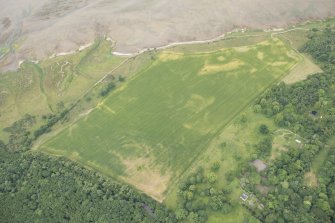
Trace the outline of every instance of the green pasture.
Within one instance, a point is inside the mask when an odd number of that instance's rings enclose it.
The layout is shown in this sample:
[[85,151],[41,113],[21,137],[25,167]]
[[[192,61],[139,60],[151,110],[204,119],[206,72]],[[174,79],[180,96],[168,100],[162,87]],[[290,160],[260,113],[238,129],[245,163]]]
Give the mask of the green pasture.
[[[22,116],[27,113],[32,114],[41,114],[50,112],[46,98],[44,94],[41,90],[41,75],[40,70],[35,64],[26,62],[22,64],[20,69],[16,72],[9,72],[5,74],[0,75],[0,124],[1,130],[6,127],[11,125],[15,121],[19,119]],[[0,135],[1,139],[5,137],[3,132],[1,131]]]
[[132,184],[152,196],[160,200],[164,199],[168,186],[177,179],[208,146],[211,141],[217,136],[225,125],[271,84],[284,76],[299,60],[295,52],[278,39],[274,38],[255,45],[245,46],[220,50],[210,53],[189,53],[161,52],[151,66],[137,75],[119,88],[98,105],[88,114],[43,144],[39,149],[57,155],[64,155],[85,165]]
[[[24,114],[30,114],[35,116],[39,116],[51,113],[58,113],[60,101],[66,107],[83,96],[95,83],[107,74],[112,72],[128,58],[123,57],[119,57],[112,55],[112,47],[110,42],[103,40],[97,40],[93,45],[86,49],[69,55],[59,56],[41,61],[37,64],[27,61],[22,63],[19,69],[14,72],[8,72],[0,74],[0,125],[1,129],[9,126],[14,122],[21,118]],[[1,131],[0,138],[5,140],[6,134]],[[121,72],[119,75],[125,75]]]
[[109,73],[125,60],[125,58],[119,57],[112,55],[112,49],[109,42],[104,40],[97,40],[93,45],[86,49],[77,53],[53,58],[43,61],[39,65],[43,73],[43,84],[49,103],[56,109],[55,105],[61,101],[65,103],[66,105],[76,100],[86,92],[90,87],[105,75]]

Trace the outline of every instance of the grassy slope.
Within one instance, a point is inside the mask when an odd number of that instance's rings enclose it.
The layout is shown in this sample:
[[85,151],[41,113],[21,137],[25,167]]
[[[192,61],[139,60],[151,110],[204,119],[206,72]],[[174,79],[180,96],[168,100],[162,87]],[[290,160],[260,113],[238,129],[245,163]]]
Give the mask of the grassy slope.
[[[17,72],[11,72],[0,76],[1,79],[0,84],[1,99],[0,108],[0,126],[4,128],[8,126],[13,122],[20,118],[23,115],[27,113],[34,114],[41,114],[45,113],[50,112],[49,108],[43,93],[41,90],[41,84],[40,73],[38,68],[35,64],[31,63],[24,63],[21,67]],[[3,132],[0,133],[1,138],[5,138]]]
[[97,41],[89,48],[78,53],[50,59],[42,62],[40,65],[44,73],[44,84],[49,102],[54,106],[62,100],[66,105],[77,99],[89,88],[97,81],[105,75],[112,71],[117,65],[123,62],[126,58],[117,57],[112,55],[109,41]]
[[[106,41],[97,41],[94,45],[89,48],[71,55],[61,56],[45,60],[37,64],[29,62],[24,62],[21,66],[18,71],[5,73],[0,75],[0,127],[4,128],[10,125],[26,113],[39,116],[48,113],[57,112],[57,104],[62,101],[67,107],[76,100],[95,83],[106,74],[107,74],[124,61],[126,58],[117,57],[112,55],[110,43]],[[0,139],[6,139],[6,134],[0,131]]]
[[187,169],[195,158],[207,147],[210,142],[233,117],[261,92],[271,84],[290,70],[297,61],[295,53],[276,38],[255,46],[243,47],[223,50],[212,53],[190,54],[184,55],[176,53],[162,53],[153,65],[120,88],[97,107],[91,114],[77,122],[43,145],[41,149],[55,154],[64,155],[81,162],[86,165],[97,169],[109,175],[125,180],[158,199],[162,199],[169,183],[176,181],[177,177]]

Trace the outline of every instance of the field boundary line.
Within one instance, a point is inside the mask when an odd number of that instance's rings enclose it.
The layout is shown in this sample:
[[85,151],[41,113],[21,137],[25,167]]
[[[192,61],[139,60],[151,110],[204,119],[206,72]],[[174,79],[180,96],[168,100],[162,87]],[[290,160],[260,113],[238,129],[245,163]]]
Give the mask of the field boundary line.
[[[300,63],[301,63],[301,60],[298,60],[292,67],[285,72],[279,77],[273,81],[267,86],[252,98],[245,106],[241,107],[238,111],[234,113],[227,123],[223,124],[218,130],[212,137],[212,138],[207,141],[211,143],[216,137],[220,135],[227,126],[231,125],[233,120],[243,111],[254,103],[258,97],[264,94],[267,89],[268,89],[276,83],[277,83],[290,73],[290,71]],[[170,184],[171,189],[166,193],[166,196],[171,193],[172,193],[173,189],[177,186],[177,182],[179,182],[183,175],[193,168],[190,166],[183,171],[181,173],[174,182]],[[203,154],[210,148],[208,147],[203,150],[200,150],[192,160],[191,159],[191,164],[196,162],[200,157]],[[291,46],[289,46],[289,48],[294,48]]]
[[296,30],[304,30],[308,31],[310,29],[297,27],[292,29],[276,31],[275,30],[271,31],[267,31],[263,30],[264,31],[260,34],[252,34],[244,35],[228,36],[227,38],[227,35],[234,33],[240,32],[245,30],[244,28],[235,30],[225,33],[213,38],[205,40],[184,41],[171,43],[162,46],[145,48],[134,53],[130,53],[116,52],[118,51],[113,52],[113,55],[120,56],[127,56],[131,57],[139,55],[145,52],[151,51],[154,50],[162,50],[182,45],[192,45],[201,44],[212,43],[218,41],[237,38],[251,37],[264,36],[270,34],[271,38],[274,35],[281,34],[289,32]]

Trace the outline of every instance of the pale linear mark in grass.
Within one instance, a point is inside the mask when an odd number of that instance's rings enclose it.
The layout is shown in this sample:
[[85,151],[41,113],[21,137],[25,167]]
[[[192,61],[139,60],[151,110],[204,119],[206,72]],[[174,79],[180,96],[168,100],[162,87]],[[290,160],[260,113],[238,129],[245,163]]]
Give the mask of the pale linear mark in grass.
[[271,66],[280,66],[288,64],[286,63],[288,62],[281,61],[277,61],[269,64],[271,64]]
[[[84,97],[94,88],[102,82],[107,78],[109,74],[116,70],[120,67],[125,63],[131,59],[132,58],[128,58],[123,61],[117,66],[101,78],[88,89],[88,90],[78,97],[78,99],[73,103],[73,107],[80,102],[80,100]],[[74,124],[75,123],[80,119],[85,117],[87,118],[90,113],[95,109],[102,105],[103,103],[104,102],[100,102],[97,106],[88,110],[87,111],[80,114],[77,117],[70,125]],[[63,127],[65,128],[61,128],[52,136],[54,137],[61,133],[62,131],[68,127],[68,126]],[[42,140],[39,140],[33,148],[33,149],[37,149],[43,142]],[[105,101],[107,98],[106,96],[106,98]]]
[[72,136],[73,128],[77,127],[76,126],[76,124],[72,124],[74,125],[70,125],[68,131],[68,136],[72,137],[70,136]]
[[[203,52],[195,53],[197,52],[182,54],[185,55],[191,56],[189,55],[197,56],[201,56],[205,54],[209,54],[216,53],[220,51],[222,52],[223,51],[229,52],[229,50],[233,50],[236,52],[246,52],[255,48],[255,45],[256,44],[252,44],[248,45],[231,47],[227,47],[219,48],[215,50],[212,50]],[[226,40],[243,38],[252,37],[259,37],[270,36],[267,34],[261,34],[257,35],[246,35],[236,36],[224,38],[220,39],[223,41]],[[270,45],[269,40],[263,40],[262,42],[258,42],[256,45]],[[177,52],[169,51],[165,51],[163,52],[181,54],[183,53]]]
[[[81,100],[84,97],[90,92],[98,85],[104,81],[108,76],[124,64],[132,58],[133,57],[129,57],[124,60],[118,65],[109,72],[104,75],[104,76],[97,81],[89,88],[75,100],[73,104],[70,109],[76,106]],[[33,148],[33,149],[37,149],[41,144],[49,140],[47,140],[44,142],[43,140],[39,140],[39,141],[34,144],[36,144]],[[54,137],[62,132],[67,126],[58,130],[53,137]],[[76,122],[81,118],[85,116],[81,115],[79,115],[70,125]],[[85,115],[88,116],[89,113],[96,108],[98,108],[98,106],[95,107],[89,110],[91,111]]]
[[244,46],[236,47],[232,48],[237,52],[239,52],[243,53],[247,52],[253,48],[252,46],[254,46],[252,45],[250,46]]
[[257,58],[262,61],[264,58],[264,53],[259,51],[257,53]]
[[[207,134],[213,130],[211,127],[207,127],[212,125],[208,125],[208,118],[209,112],[206,112],[204,116],[200,119],[192,123],[188,122],[184,123],[183,126],[185,128],[192,129],[196,131],[200,134],[202,135],[206,135]],[[191,120],[193,116],[190,116],[190,118]]]
[[146,155],[150,155],[150,152],[154,150],[149,146],[148,146],[144,143],[137,143],[133,142],[135,143],[128,143],[123,145],[124,148],[135,148],[144,152],[145,152]]
[[257,73],[257,69],[253,67],[250,71],[251,74],[255,73],[256,71]]
[[102,105],[104,109],[105,107],[110,113],[115,114],[117,113],[108,106],[104,104]]
[[158,57],[160,61],[164,62],[168,61],[177,60],[183,57],[185,55],[181,53],[171,53],[164,51],[166,52],[162,51],[164,52],[160,53]]
[[198,75],[203,76],[201,75],[206,75],[215,73],[223,71],[228,71],[236,69],[245,64],[243,61],[236,59],[235,59],[230,62],[223,64],[208,64],[208,62],[206,62],[204,66],[200,71]]
[[218,59],[218,60],[222,62],[225,61],[225,57],[224,56],[220,56],[216,58]]
[[42,69],[41,69],[39,65],[34,63],[33,65],[36,70],[37,70],[39,77],[39,83],[40,81],[39,85],[40,91],[44,99],[44,100],[48,107],[51,112],[53,112],[53,110],[51,104],[49,103],[48,96],[45,91],[43,81],[44,83],[44,73]]
[[275,44],[278,46],[285,46],[285,45],[282,41],[278,41],[277,37],[275,40],[277,42]]
[[188,129],[192,129],[193,125],[192,127],[192,124],[186,123],[182,125],[184,126],[184,127]]
[[156,169],[154,169],[147,164],[153,163],[150,159],[142,157],[135,159],[122,159],[122,163],[126,166],[126,172],[128,176],[120,177],[125,181],[133,185],[139,189],[139,190],[143,191],[151,196],[161,203],[164,200],[165,196],[163,195],[166,190],[168,185],[170,181],[171,176],[168,172],[163,175]]
[[129,158],[125,158],[119,154],[114,151],[109,152],[117,157],[126,168],[125,170],[126,174],[125,176],[121,176],[120,179],[134,186],[140,190],[148,194],[156,200],[162,202],[165,198],[164,194],[170,181],[171,175],[170,173],[162,175],[158,170],[153,168],[150,164],[153,164],[152,159],[143,157],[135,158],[133,159]]
[[75,160],[79,159],[80,158],[80,154],[76,151],[74,151],[69,155],[70,159]]
[[215,99],[215,97],[213,97],[205,98],[200,95],[196,94],[192,94],[191,97],[186,103],[185,107],[191,110],[196,113],[200,112],[201,111],[209,106],[214,103]]
[[[272,44],[268,41],[264,41],[260,43],[259,44],[259,45],[264,46],[269,46]],[[272,38],[272,40],[273,40],[273,39]]]
[[[228,63],[220,65],[218,64],[211,65],[206,62],[205,65],[200,72],[199,75],[205,75],[222,71],[227,71],[236,69],[245,64],[246,63],[238,59],[236,59]],[[254,48],[254,44],[250,46],[238,47],[231,48],[233,49],[237,52],[246,52]],[[257,53],[257,58],[261,60],[265,59],[264,58],[264,54],[262,52],[258,52],[260,53]],[[279,66],[287,64],[287,63],[276,62],[270,65],[276,66]],[[270,45],[270,41],[264,41],[260,43],[257,44],[260,45]],[[276,41],[281,42],[280,40],[276,38]],[[257,72],[254,70],[252,70],[252,73]],[[296,57],[290,56],[294,59],[296,59]]]
[[[134,57],[128,57],[128,58],[124,60],[117,66],[109,72],[107,73],[90,87],[90,88],[77,98],[78,99],[74,101],[72,106],[69,108],[71,109],[75,107],[81,100],[83,98],[89,93],[98,85],[101,83],[112,73],[128,61],[132,59]],[[40,138],[36,141],[35,142],[32,148],[32,150],[37,150],[39,146],[45,143],[58,135],[67,128],[71,125],[75,123],[85,116],[77,116],[69,125],[65,126],[62,128],[57,129],[57,131],[55,131],[48,135],[50,137]],[[93,110],[99,108],[99,104],[93,108],[91,109]],[[103,103],[109,97],[107,97],[101,102]],[[117,91],[112,92],[112,94],[119,90],[120,87],[115,90]],[[122,85],[122,89],[126,87]],[[87,116],[85,117],[88,117],[88,113]]]
[[86,122],[89,116],[88,115],[95,109],[92,108],[88,110],[84,112],[83,112],[78,116],[80,117],[84,117],[84,119]]
[[[253,100],[252,99],[249,103],[242,108],[237,111],[226,124],[223,125],[219,131],[215,134],[214,135],[210,141],[214,140],[220,133],[221,135],[222,130],[230,124],[231,124],[231,121],[239,114],[247,107],[251,104]],[[177,187],[177,182],[179,182],[182,177],[188,172],[190,168],[186,168],[183,172],[179,174],[179,175],[172,185],[170,185],[170,189],[167,193],[167,195],[171,193],[174,189],[171,189]],[[191,163],[193,163],[197,160],[199,160],[201,154],[204,154],[205,149],[204,151],[200,151],[194,158],[193,157]],[[255,98],[264,93],[264,92],[266,88],[265,89],[254,97]],[[294,69],[294,68],[299,62],[298,60],[297,63],[290,68],[290,70]],[[265,65],[261,70],[265,70],[269,65]],[[275,83],[281,79],[279,78],[272,82]],[[240,37],[244,37],[246,36],[242,36]],[[296,134],[292,132],[292,133],[296,135]],[[272,35],[271,36],[272,38]]]
[[[295,54],[293,50],[291,50],[287,52],[287,56],[293,59],[298,59],[300,58],[297,58],[296,53]],[[303,57],[299,51],[298,57],[300,56],[301,58],[300,59],[303,59]]]
[[64,74],[63,67],[64,67],[69,64],[72,64],[70,62],[66,60],[64,64],[61,65],[60,73]]

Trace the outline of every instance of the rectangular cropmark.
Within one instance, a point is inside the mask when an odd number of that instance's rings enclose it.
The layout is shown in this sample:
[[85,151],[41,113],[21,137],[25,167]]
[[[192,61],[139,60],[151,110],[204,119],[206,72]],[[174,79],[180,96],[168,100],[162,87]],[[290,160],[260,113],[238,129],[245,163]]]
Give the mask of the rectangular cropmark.
[[129,183],[158,200],[163,200],[169,185],[176,180],[207,147],[211,140],[221,131],[224,126],[264,90],[289,71],[298,61],[297,54],[278,39],[273,38],[255,45],[224,49],[215,52],[192,54],[176,53],[169,51],[162,51],[150,67],[138,74],[106,98],[89,114],[67,128],[59,134],[42,145],[40,149],[58,155],[63,155],[118,179]]

